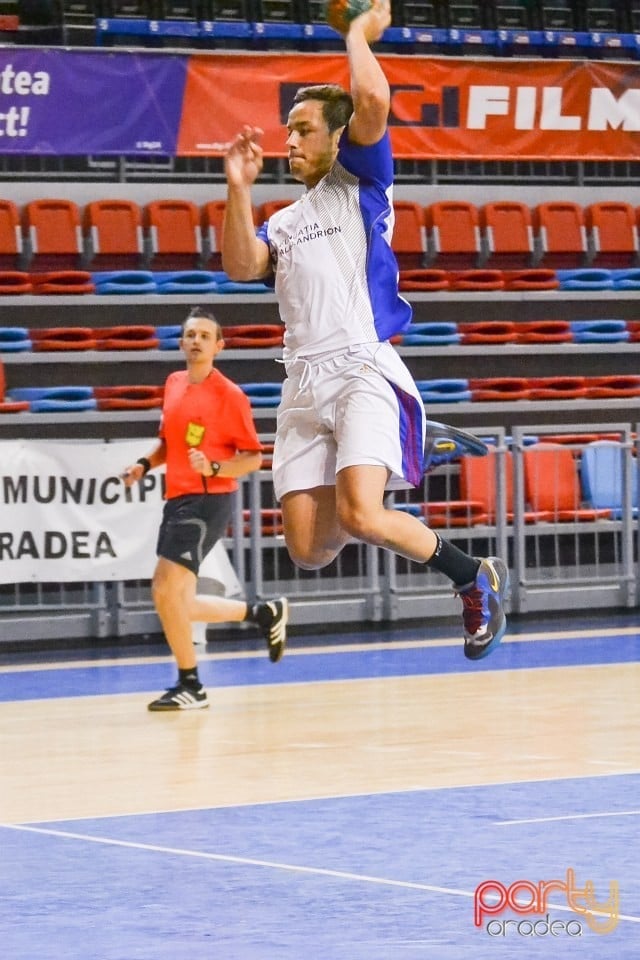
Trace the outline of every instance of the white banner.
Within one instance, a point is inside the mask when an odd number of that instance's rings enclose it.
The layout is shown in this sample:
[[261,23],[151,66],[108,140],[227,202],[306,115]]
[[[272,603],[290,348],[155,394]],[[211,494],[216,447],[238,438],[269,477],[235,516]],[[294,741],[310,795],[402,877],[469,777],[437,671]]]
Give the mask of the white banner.
[[0,443],[0,583],[149,579],[156,562],[155,549],[163,502],[164,473],[155,470],[128,490],[118,475],[154,444],[152,438],[146,441],[88,442],[10,441]]

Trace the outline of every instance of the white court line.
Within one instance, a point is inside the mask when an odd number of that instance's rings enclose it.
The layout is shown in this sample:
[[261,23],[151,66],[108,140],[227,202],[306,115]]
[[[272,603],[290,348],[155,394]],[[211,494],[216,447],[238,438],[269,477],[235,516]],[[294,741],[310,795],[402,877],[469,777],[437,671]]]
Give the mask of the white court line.
[[640,816],[640,810],[631,810],[627,811],[619,811],[592,813],[574,814],[537,818],[511,820],[494,822],[494,825],[514,825],[538,823],[585,819],[624,816]]
[[[0,824],[3,828],[66,839],[79,840],[99,844],[138,850],[207,860],[246,866],[256,866],[289,872],[328,877],[332,878],[433,893],[473,898],[476,892],[427,884],[335,870],[227,855],[127,841],[22,825]],[[572,913],[576,913],[568,905],[548,904],[549,909]],[[640,916],[619,914],[619,919],[640,924]],[[594,909],[593,914],[601,913]]]
[[[460,646],[460,636],[435,638],[422,640],[395,640],[347,644],[328,644],[319,646],[299,647],[291,646],[297,639],[293,634],[286,652],[287,659],[292,657],[347,653],[390,651]],[[156,656],[124,657],[84,660],[67,660],[45,663],[3,665],[3,673],[13,673],[108,667],[127,667],[163,664],[174,660],[169,652]],[[571,640],[593,637],[633,636],[640,633],[640,627],[617,628],[538,632],[503,637],[502,645],[534,642],[540,640]],[[244,650],[219,652],[201,652],[198,658],[200,662],[232,660],[263,660],[266,653]]]

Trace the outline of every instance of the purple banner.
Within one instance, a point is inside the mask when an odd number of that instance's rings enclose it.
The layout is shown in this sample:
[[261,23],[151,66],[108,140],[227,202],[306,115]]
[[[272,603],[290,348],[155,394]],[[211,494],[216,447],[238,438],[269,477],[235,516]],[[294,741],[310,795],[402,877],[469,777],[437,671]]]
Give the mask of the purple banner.
[[101,154],[174,154],[180,121],[187,65],[187,57],[169,54],[115,53],[14,48],[0,49],[0,153],[72,155]]

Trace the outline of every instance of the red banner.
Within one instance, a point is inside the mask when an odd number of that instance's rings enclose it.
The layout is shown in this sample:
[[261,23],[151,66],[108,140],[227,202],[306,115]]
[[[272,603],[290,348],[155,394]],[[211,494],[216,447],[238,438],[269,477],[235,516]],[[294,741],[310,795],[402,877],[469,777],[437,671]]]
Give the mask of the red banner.
[[[640,65],[629,62],[441,59],[411,56],[380,56],[380,61],[392,88],[390,126],[395,158],[416,159],[591,159],[640,160]],[[245,123],[263,128],[265,156],[286,156],[284,125],[293,95],[300,85],[331,82],[349,85],[345,55],[256,54],[252,55],[200,55],[190,57],[177,148],[177,155],[218,155]]]

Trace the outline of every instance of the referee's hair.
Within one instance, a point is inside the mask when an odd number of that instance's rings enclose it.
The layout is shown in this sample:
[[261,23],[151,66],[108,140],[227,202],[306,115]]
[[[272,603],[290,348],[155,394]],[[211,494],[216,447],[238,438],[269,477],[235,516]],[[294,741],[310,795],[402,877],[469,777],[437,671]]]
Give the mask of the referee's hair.
[[223,339],[223,332],[222,327],[215,317],[212,312],[206,310],[198,306],[194,306],[190,311],[182,325],[182,333],[184,334],[185,327],[189,320],[199,318],[210,320],[215,325],[216,331],[216,336],[218,340]]

